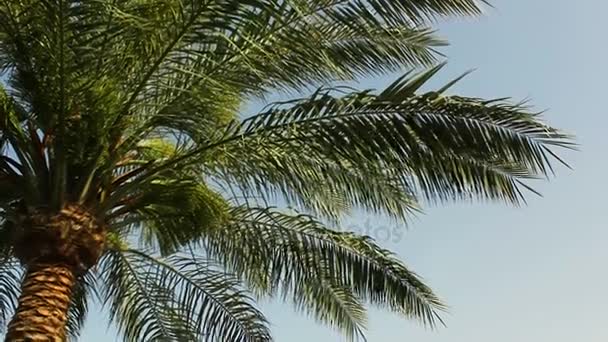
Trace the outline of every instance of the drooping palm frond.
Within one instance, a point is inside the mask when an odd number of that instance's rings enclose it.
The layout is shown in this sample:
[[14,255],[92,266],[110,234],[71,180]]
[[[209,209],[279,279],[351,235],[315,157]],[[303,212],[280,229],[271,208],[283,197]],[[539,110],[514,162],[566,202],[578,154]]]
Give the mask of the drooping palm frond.
[[96,278],[94,273],[89,273],[77,280],[76,285],[72,292],[72,300],[68,314],[67,330],[69,335],[74,339],[78,339],[81,331],[85,323],[89,309],[90,302],[99,298],[100,297],[96,290]]
[[213,153],[205,160],[206,172],[211,178],[222,184],[233,187],[240,193],[251,197],[262,196],[266,202],[273,202],[277,196],[287,200],[288,204],[299,207],[326,217],[335,218],[356,208],[361,208],[374,212],[385,213],[398,218],[404,218],[420,209],[414,194],[400,182],[398,172],[389,169],[381,170],[360,165],[355,165],[345,160],[341,162],[331,161],[320,163],[316,156],[304,146],[297,153],[295,148],[289,148],[262,143],[237,144]]
[[[231,222],[224,227],[210,231],[205,241],[205,250],[213,257],[225,263],[227,267],[247,280],[249,285],[258,291],[274,294],[278,291],[291,294],[300,302],[309,302],[310,291],[320,291],[325,278],[329,280],[329,285],[350,290],[355,296],[378,306],[388,308],[409,318],[414,318],[432,326],[439,321],[438,312],[444,308],[442,303],[420,280],[389,252],[379,247],[368,237],[359,236],[330,229],[307,215],[291,215],[265,208],[238,207],[233,209]],[[316,317],[334,324],[338,327],[351,329],[350,333],[354,336],[353,326],[342,326],[338,317],[339,311],[330,311]],[[332,305],[325,296],[317,296],[313,305]]]
[[418,89],[441,68],[437,67],[419,75],[400,79],[379,94],[363,91],[336,97],[331,90],[317,92],[312,97],[274,105],[262,113],[238,123],[231,124],[208,141],[184,150],[163,160],[143,166],[132,181],[116,188],[118,195],[148,181],[157,173],[170,168],[203,164],[209,174],[228,184],[236,185],[244,193],[278,193],[299,205],[307,206],[317,214],[338,213],[342,207],[331,204],[352,203],[369,210],[401,215],[416,209],[416,198],[422,196],[431,201],[470,198],[498,199],[517,204],[523,199],[522,189],[530,189],[524,182],[528,178],[546,176],[552,172],[551,160],[557,157],[552,148],[572,147],[568,136],[542,123],[537,114],[522,105],[511,104],[503,100],[484,100],[444,95],[445,87],[439,91],[417,94]]
[[[322,324],[326,324],[332,327],[337,327],[349,341],[360,339],[365,340],[365,332],[367,321],[367,311],[361,302],[348,287],[336,284],[332,280],[320,278],[315,282],[300,284],[302,289],[292,295],[292,301],[296,309],[310,315]],[[288,298],[289,294],[284,292],[285,301],[289,302]]]
[[158,340],[193,340],[190,327],[182,319],[172,302],[171,288],[164,288],[154,283],[158,279],[147,274],[140,264],[135,265],[119,254],[108,254],[100,264],[105,286],[101,288],[101,295],[110,308],[110,320],[116,324],[123,336],[124,340],[134,340],[139,339],[147,341]]
[[[536,114],[529,112],[526,107],[499,101],[485,101],[477,99],[447,96],[434,92],[418,95],[414,92],[438,69],[434,69],[417,77],[400,80],[378,96],[363,92],[336,98],[329,92],[318,93],[309,98],[282,106],[273,107],[263,113],[246,120],[218,140],[200,148],[197,152],[204,153],[208,150],[225,148],[237,155],[255,155],[255,150],[278,150],[285,155],[302,154],[325,165],[327,161],[358,166],[373,165],[382,169],[397,170],[401,173],[404,188],[415,186],[414,192],[421,192],[430,199],[455,198],[473,195],[516,202],[521,199],[519,179],[546,175],[551,172],[549,159],[555,157],[550,147],[569,147],[568,136],[541,123]],[[229,150],[235,145],[236,152]]]
[[251,305],[251,301],[247,294],[238,288],[238,282],[228,274],[213,268],[208,261],[202,261],[191,257],[174,255],[168,258],[156,258],[136,250],[112,251],[102,263],[101,275],[105,281],[102,295],[110,304],[111,316],[123,333],[126,340],[164,340],[247,341],[268,341],[270,337],[265,319],[261,313]]

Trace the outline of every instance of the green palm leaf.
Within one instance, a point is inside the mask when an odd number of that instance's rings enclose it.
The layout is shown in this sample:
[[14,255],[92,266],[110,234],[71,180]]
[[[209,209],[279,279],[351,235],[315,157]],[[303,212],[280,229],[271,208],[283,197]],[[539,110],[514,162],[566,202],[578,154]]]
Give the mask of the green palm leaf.
[[67,329],[69,334],[73,339],[77,339],[80,337],[80,333],[86,321],[87,315],[89,311],[89,304],[91,300],[99,299],[99,295],[96,290],[96,281],[95,277],[91,272],[80,279],[73,291],[72,296],[72,302],[68,314],[68,318]]
[[[255,288],[260,291],[293,293],[300,301],[305,301],[311,284],[315,284],[327,277],[332,284],[344,287],[366,301],[393,310],[410,318],[416,318],[432,326],[440,320],[438,314],[444,307],[438,298],[420,280],[389,252],[379,247],[370,238],[328,229],[321,223],[306,215],[288,215],[270,209],[238,207],[232,211],[232,222],[224,228],[211,231],[205,243],[205,248],[212,257],[222,261],[231,269],[240,274]],[[318,305],[323,305],[323,297],[317,297]],[[325,320],[337,322],[336,315]]]
[[[125,187],[134,187],[165,168],[205,162],[211,167],[212,174],[229,183],[237,183],[244,192],[266,191],[281,194],[299,204],[304,203],[321,213],[329,212],[317,203],[327,203],[332,194],[337,199],[345,198],[367,209],[380,209],[389,213],[404,213],[413,208],[412,195],[420,194],[431,201],[477,197],[518,203],[523,199],[521,188],[530,189],[523,180],[549,175],[552,171],[550,160],[557,157],[552,148],[572,147],[568,136],[542,123],[536,114],[525,107],[500,100],[487,101],[478,99],[444,95],[439,92],[415,93],[440,68],[434,68],[420,75],[400,79],[378,95],[366,91],[335,97],[331,90],[320,90],[309,98],[273,105],[264,112],[236,124],[228,125],[222,133],[197,147],[189,149],[145,170]],[[402,189],[402,199],[384,197],[377,188],[369,192],[376,182]],[[357,177],[347,177],[354,172],[360,176],[375,175],[370,183],[355,188]],[[330,187],[350,186],[350,189],[322,189],[318,180],[331,177]],[[333,167],[336,177],[326,175]]]
[[108,286],[102,294],[111,304],[111,315],[117,320],[126,340],[154,341],[159,339],[178,340],[200,340],[219,341],[227,339],[233,341],[261,341],[270,339],[265,320],[261,313],[252,307],[249,298],[243,291],[238,289],[238,282],[225,273],[215,269],[206,262],[189,257],[173,256],[167,259],[155,258],[135,250],[112,252],[103,266],[109,268],[103,271],[101,276],[110,276]]
[[316,283],[313,282],[302,285],[301,293],[297,293],[293,295],[292,300],[297,309],[314,317],[321,323],[339,328],[344,334],[347,339],[352,340],[359,338],[365,340],[365,336],[364,331],[366,327],[367,319],[366,310],[359,298],[356,297],[349,288],[332,283],[332,281],[327,279],[317,279]]

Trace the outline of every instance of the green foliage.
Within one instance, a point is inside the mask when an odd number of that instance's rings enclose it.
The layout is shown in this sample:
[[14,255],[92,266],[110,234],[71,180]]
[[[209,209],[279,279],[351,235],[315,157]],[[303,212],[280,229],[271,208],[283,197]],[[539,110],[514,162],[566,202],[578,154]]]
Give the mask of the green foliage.
[[335,89],[320,89],[309,98],[273,105],[267,110],[229,128],[219,137],[198,148],[184,154],[184,162],[198,162],[198,155],[215,170],[219,177],[228,173],[228,182],[238,185],[243,192],[279,192],[296,205],[303,205],[317,214],[339,213],[336,203],[354,203],[365,209],[384,212],[400,217],[417,208],[416,193],[432,201],[477,197],[502,200],[518,204],[523,198],[520,187],[528,188],[522,179],[544,176],[551,172],[550,158],[556,157],[550,147],[570,147],[568,136],[544,124],[523,105],[513,105],[501,100],[484,100],[444,95],[439,92],[415,93],[439,67],[415,77],[400,79],[377,96],[367,91],[350,93],[339,97],[334,96]]
[[[344,314],[340,310],[347,312],[358,320],[363,320],[359,299],[391,310],[407,317],[414,317],[433,327],[439,320],[438,312],[444,308],[440,301],[420,279],[389,252],[376,245],[371,238],[337,231],[329,228],[309,216],[284,214],[273,209],[240,207],[233,210],[231,222],[225,226],[210,232],[205,242],[205,248],[211,257],[222,261],[227,267],[247,280],[250,286],[262,294],[273,295],[277,293],[292,294],[297,304],[311,311],[317,318],[334,324],[344,329],[350,336],[357,333],[357,325],[341,318]],[[345,306],[341,307],[334,304],[336,295],[342,295]],[[311,291],[317,293],[316,302],[311,304],[308,295]],[[320,305],[327,306],[330,310],[317,310]]]
[[80,336],[80,332],[85,323],[89,309],[89,303],[91,299],[94,299],[99,296],[96,290],[96,278],[90,273],[83,276],[72,291],[72,299],[69,310],[67,328],[69,334],[72,338],[76,339]]
[[140,340],[151,341],[160,340],[195,341],[201,340],[264,341],[270,338],[265,321],[261,317],[261,313],[251,305],[251,300],[243,290],[239,289],[239,281],[225,272],[216,269],[206,261],[193,256],[174,255],[167,258],[156,258],[136,250],[112,251],[101,263],[100,273],[105,285],[102,289],[102,296],[110,305],[111,316],[118,320],[119,327],[127,340]]
[[[420,91],[441,68],[438,49],[445,44],[430,26],[438,18],[481,14],[479,4],[472,0],[250,0],[97,0],[93,1],[25,0],[0,2],[0,153],[0,324],[5,324],[14,310],[23,268],[12,257],[12,234],[16,208],[46,207],[59,208],[70,202],[89,209],[106,225],[107,249],[98,266],[81,278],[74,292],[68,328],[72,337],[77,337],[91,299],[102,301],[125,340],[271,341],[267,320],[254,306],[253,295],[281,298],[306,314],[343,332],[350,339],[364,338],[367,305],[378,306],[432,327],[441,323],[442,302],[418,276],[369,237],[339,231],[341,217],[356,209],[386,215],[404,222],[427,202],[472,199],[499,200],[517,205],[523,201],[528,179],[549,176],[558,158],[553,149],[572,147],[570,137],[543,123],[529,107],[505,99],[487,100],[446,94],[456,80],[435,91]],[[382,91],[353,89],[334,85],[363,76],[426,67],[420,74],[407,73]],[[247,101],[278,92],[312,95],[291,101],[271,104],[255,115],[244,118],[240,110]],[[307,215],[271,208],[281,203]]]

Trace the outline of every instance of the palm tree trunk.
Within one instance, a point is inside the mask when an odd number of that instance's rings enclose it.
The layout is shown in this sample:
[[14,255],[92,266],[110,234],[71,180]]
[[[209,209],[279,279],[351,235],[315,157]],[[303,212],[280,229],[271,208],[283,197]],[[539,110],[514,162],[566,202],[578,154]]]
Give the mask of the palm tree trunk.
[[72,292],[76,282],[76,278],[72,269],[60,263],[36,262],[29,266],[22,284],[22,292],[19,298],[17,310],[8,326],[5,342],[40,342],[45,341],[62,342],[66,341],[66,325],[68,318],[68,313]]

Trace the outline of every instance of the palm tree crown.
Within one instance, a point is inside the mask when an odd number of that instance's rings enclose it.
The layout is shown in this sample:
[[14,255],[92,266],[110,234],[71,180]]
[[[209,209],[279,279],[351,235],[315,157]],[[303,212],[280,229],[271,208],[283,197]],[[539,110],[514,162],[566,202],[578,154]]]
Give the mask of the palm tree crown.
[[[409,268],[370,238],[336,230],[342,216],[354,209],[383,214],[402,220],[420,209],[420,202],[476,198],[521,203],[526,179],[549,175],[555,147],[569,147],[569,137],[548,126],[524,105],[444,94],[453,82],[436,91],[420,92],[426,81],[439,71],[436,49],[444,44],[427,25],[440,17],[480,14],[479,4],[472,0],[121,0],[22,0],[0,2],[0,67],[4,76],[0,96],[0,323],[8,325],[7,340],[27,340],[28,336],[77,337],[91,299],[101,300],[126,341],[271,341],[268,324],[252,299],[259,296],[281,296],[299,309],[353,338],[364,336],[367,303],[432,326],[441,322],[442,301]],[[425,65],[427,71],[404,75],[382,91],[360,91],[333,85],[367,75],[411,69]],[[291,101],[271,104],[255,115],[243,116],[240,111],[246,101],[283,90],[311,95]],[[47,291],[58,292],[54,304],[39,298]]]

